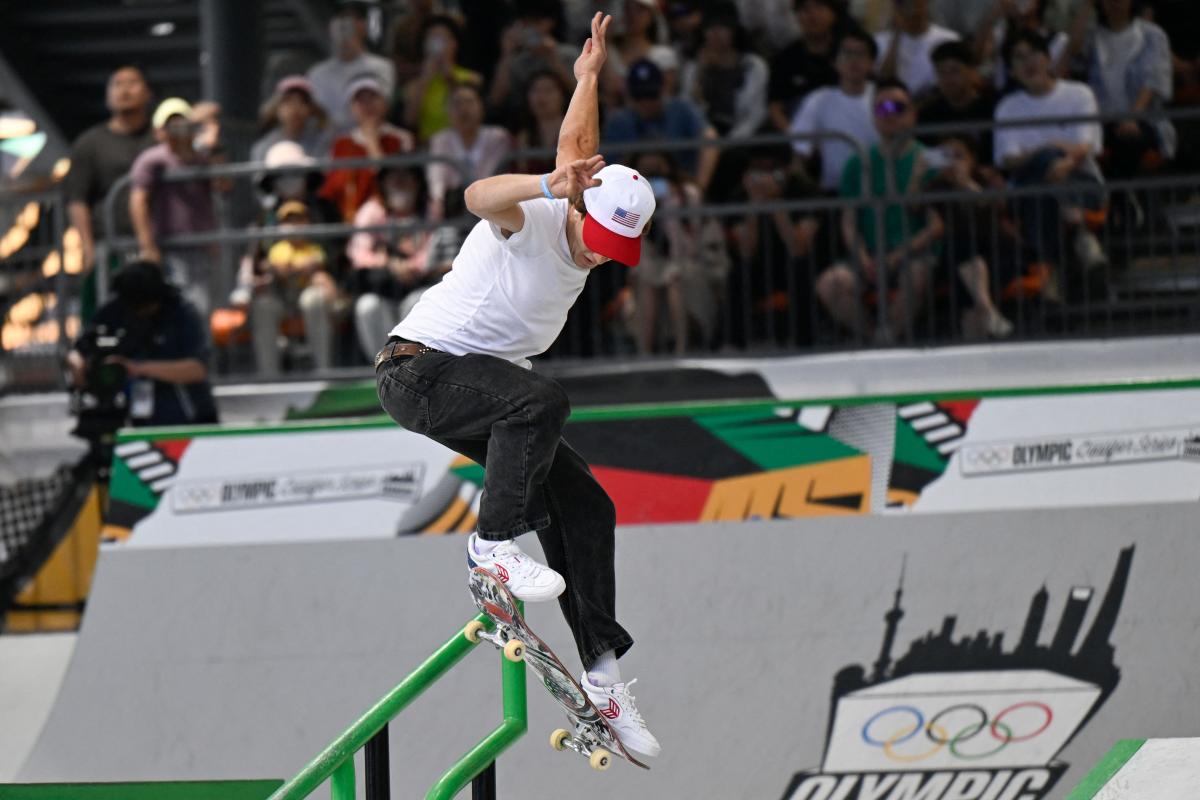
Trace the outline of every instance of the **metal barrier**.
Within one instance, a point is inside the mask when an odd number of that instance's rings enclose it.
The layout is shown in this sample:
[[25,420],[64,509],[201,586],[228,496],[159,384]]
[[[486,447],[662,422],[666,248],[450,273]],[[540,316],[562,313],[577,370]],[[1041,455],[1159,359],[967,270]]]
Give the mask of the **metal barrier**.
[[[269,168],[260,163],[219,164],[170,170],[160,178],[168,182],[181,182],[199,179],[259,179],[270,176],[305,175],[315,172],[349,169],[395,167],[425,167],[434,163],[444,163],[470,175],[469,165],[457,160],[423,153],[392,155],[377,159],[373,158],[320,159],[306,165],[292,165]],[[132,184],[132,176],[127,174],[114,183],[103,202],[104,241],[97,246],[97,279],[99,295],[102,302],[107,290],[109,257],[115,254],[133,254],[139,244],[134,237],[117,236],[115,202]],[[244,244],[274,237],[264,234],[264,229],[253,228],[249,219],[233,225],[226,223],[222,228],[209,232],[164,237],[159,244],[165,255],[174,250],[210,246],[227,247],[232,244]],[[314,228],[314,236],[329,238],[349,235],[359,229],[347,224]],[[227,266],[233,260],[224,252],[220,261]],[[395,226],[382,226],[381,230],[393,230]],[[307,235],[307,228],[299,231]]]
[[[854,347],[897,340],[939,343],[967,340],[982,334],[960,319],[974,308],[984,287],[1014,328],[1009,335],[1022,338],[1153,332],[1194,328],[1196,321],[1197,209],[1190,192],[1195,178],[1143,178],[1104,185],[1106,218],[1091,222],[1110,261],[1083,279],[1072,273],[1066,237],[1049,228],[1030,246],[1001,235],[1021,208],[1040,198],[1050,207],[1078,195],[1079,186],[989,188],[980,193],[926,192],[913,198],[896,190],[872,199],[865,185],[862,199],[787,196],[769,203],[726,203],[657,210],[654,229],[678,228],[707,249],[702,257],[655,253],[666,268],[603,268],[593,275],[548,357],[630,356],[635,354]],[[846,258],[841,233],[844,215],[869,214],[876,230],[884,230],[888,209],[939,209],[944,229],[935,253],[935,279],[920,285],[922,316],[907,321],[896,337],[874,333],[907,314],[891,304],[917,302],[893,285],[886,291],[871,291],[858,258]],[[329,159],[305,166],[268,169],[257,163],[171,171],[163,179],[232,178],[390,165],[420,168],[441,160],[471,179],[467,164],[424,154],[407,154],[381,159]],[[601,144],[609,156],[716,148],[725,155],[798,140],[840,139],[862,158],[868,149],[844,133],[831,132],[805,136],[769,135],[737,140],[704,139]],[[226,222],[219,230],[164,239],[162,249],[209,247],[224,250],[222,276],[230,277],[233,248],[278,238],[279,230]],[[826,293],[815,288],[825,269],[844,260],[862,288],[856,324],[843,325],[830,318]],[[917,128],[916,137],[988,132],[1004,128],[1115,121],[1124,115],[962,123]],[[108,234],[98,245],[97,284],[104,292],[110,255],[137,245],[132,239],[116,237],[114,205],[128,178],[115,185],[105,201],[104,225]],[[343,240],[356,230],[350,224],[293,227],[293,234],[324,242]],[[448,224],[465,230],[476,220],[465,215],[439,223],[388,224],[371,230],[406,233]],[[1200,120],[1200,108],[1143,114],[1145,119]],[[508,163],[554,155],[549,149],[510,152]],[[885,262],[884,237],[879,237],[872,261]],[[800,236],[783,236],[785,219],[799,231]],[[974,273],[969,284],[958,273]],[[661,237],[647,249],[663,246]],[[979,213],[963,214],[966,205]]]

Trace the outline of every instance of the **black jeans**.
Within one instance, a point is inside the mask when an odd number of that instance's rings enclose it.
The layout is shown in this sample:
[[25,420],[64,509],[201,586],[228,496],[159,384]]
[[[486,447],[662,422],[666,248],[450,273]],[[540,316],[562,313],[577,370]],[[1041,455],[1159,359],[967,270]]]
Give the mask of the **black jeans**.
[[615,507],[584,461],[560,436],[571,407],[564,391],[555,381],[496,357],[481,355],[455,356],[438,351],[382,363],[377,372],[377,389],[382,406],[393,419],[407,429],[426,436],[486,467],[478,524],[479,536],[491,540],[503,540],[536,530],[549,566],[563,575],[567,586],[559,601],[585,667],[590,667],[599,655],[611,649],[620,657],[632,644],[632,638],[615,619]]
[[[1036,259],[1051,263],[1061,263],[1070,260],[1067,249],[1070,241],[1064,236],[1063,207],[1075,207],[1095,211],[1104,210],[1106,199],[1104,187],[1101,177],[1082,167],[1070,174],[1060,193],[1017,197],[1016,206],[1022,233],[1033,249]],[[1046,186],[1046,175],[1057,160],[1066,154],[1061,149],[1049,147],[1039,151],[1013,174],[1013,182],[1016,187]]]

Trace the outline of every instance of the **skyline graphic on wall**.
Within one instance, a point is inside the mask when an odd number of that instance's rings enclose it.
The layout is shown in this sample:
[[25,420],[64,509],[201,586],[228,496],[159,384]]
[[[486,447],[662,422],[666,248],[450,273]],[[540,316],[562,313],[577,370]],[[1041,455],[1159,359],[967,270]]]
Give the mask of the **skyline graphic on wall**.
[[1045,584],[1033,593],[1016,645],[1006,649],[1004,632],[983,630],[956,638],[957,614],[946,614],[941,625],[911,640],[906,651],[895,657],[899,627],[906,614],[903,606],[905,565],[891,605],[884,614],[884,634],[878,655],[870,665],[854,664],[839,670],[834,679],[822,767],[796,772],[783,796],[787,800],[852,800],[861,796],[883,800],[918,795],[929,800],[947,797],[992,800],[999,797],[1043,798],[1068,768],[1056,758],[1112,693],[1121,679],[1111,639],[1131,572],[1134,546],[1122,548],[1102,599],[1086,632],[1083,626],[1096,591],[1090,586],[1073,586],[1068,594],[1057,626],[1042,643],[1051,596]]

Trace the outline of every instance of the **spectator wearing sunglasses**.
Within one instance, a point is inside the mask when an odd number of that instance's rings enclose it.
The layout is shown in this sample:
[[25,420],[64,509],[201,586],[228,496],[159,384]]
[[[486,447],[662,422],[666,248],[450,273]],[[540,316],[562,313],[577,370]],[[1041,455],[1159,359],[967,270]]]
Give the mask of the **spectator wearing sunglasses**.
[[[837,263],[818,276],[816,290],[820,301],[837,323],[861,336],[873,336],[877,343],[888,343],[912,332],[912,324],[922,307],[937,258],[937,244],[943,232],[943,222],[935,210],[908,203],[893,203],[884,208],[882,236],[883,260],[878,259],[880,238],[873,207],[868,204],[844,210],[842,221],[843,242],[857,270],[849,263]],[[865,188],[874,199],[896,194],[906,198],[920,192],[930,175],[923,157],[924,147],[912,136],[916,123],[916,110],[908,88],[898,81],[879,81],[872,110],[880,142],[870,148],[867,165],[857,154],[848,161],[842,175],[840,193],[843,198],[861,200]],[[879,327],[862,306],[863,291],[876,288],[880,293],[899,288],[899,296],[887,303],[885,323]]]

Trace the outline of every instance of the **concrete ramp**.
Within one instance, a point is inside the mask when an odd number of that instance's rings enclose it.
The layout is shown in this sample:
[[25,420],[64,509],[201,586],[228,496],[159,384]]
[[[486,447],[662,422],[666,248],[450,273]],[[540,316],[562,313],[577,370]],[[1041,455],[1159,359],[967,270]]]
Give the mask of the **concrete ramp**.
[[1124,740],[1118,743],[1100,763],[1069,796],[1068,800],[1177,800],[1194,797],[1200,792],[1200,738],[1180,738],[1174,739]]
[[[563,722],[556,705],[534,681],[529,683],[529,733],[500,759],[498,781],[501,796],[595,798],[765,798],[769,800],[996,800],[1060,800],[1121,736],[1140,731],[1183,737],[1196,733],[1200,638],[1195,636],[1195,588],[1200,559],[1195,503],[1173,505],[964,514],[912,514],[620,529],[617,544],[618,613],[638,642],[620,664],[665,752],[648,773],[618,764],[600,775],[574,754],[551,752],[546,737]],[[73,659],[52,712],[17,780],[62,782],[245,779],[291,776],[472,616],[460,536],[416,536],[397,539],[182,548],[105,548]],[[404,712],[391,726],[392,797],[417,797],[500,720],[499,655],[481,646]],[[579,663],[555,603],[529,606],[530,623],[572,666]]]

